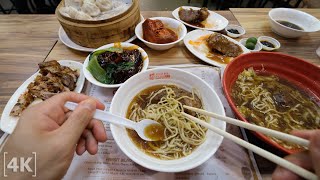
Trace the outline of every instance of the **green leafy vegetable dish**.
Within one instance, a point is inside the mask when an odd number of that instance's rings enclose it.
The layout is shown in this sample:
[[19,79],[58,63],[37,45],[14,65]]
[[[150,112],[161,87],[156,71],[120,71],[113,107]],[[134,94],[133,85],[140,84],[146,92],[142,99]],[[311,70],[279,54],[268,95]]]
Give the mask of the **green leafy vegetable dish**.
[[87,68],[94,78],[98,81],[105,84],[119,84],[125,82],[129,78],[139,72],[140,72],[143,66],[143,58],[141,53],[138,49],[126,48],[111,47],[104,49],[95,51],[90,54],[89,58],[89,62]]

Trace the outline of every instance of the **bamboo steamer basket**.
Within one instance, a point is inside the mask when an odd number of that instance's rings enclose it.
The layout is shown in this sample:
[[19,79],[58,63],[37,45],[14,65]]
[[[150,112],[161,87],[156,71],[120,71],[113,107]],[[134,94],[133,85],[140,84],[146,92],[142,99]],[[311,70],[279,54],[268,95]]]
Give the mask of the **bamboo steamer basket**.
[[73,42],[81,46],[92,48],[97,48],[103,45],[116,42],[123,42],[129,39],[135,35],[135,29],[136,25],[140,22],[140,15],[139,0],[132,0],[132,5],[128,9],[128,10],[114,17],[108,19],[102,20],[93,21],[81,20],[74,19],[67,17],[60,13],[59,9],[64,6],[64,0],[62,0],[56,9],[55,13],[58,20],[68,36]]

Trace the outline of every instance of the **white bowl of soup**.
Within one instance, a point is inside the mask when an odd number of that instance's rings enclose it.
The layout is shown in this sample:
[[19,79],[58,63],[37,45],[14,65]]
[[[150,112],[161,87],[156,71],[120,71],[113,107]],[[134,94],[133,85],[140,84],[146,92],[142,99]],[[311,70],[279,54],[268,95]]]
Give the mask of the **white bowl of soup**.
[[290,38],[297,38],[301,36],[306,35],[311,32],[315,32],[320,30],[320,21],[315,17],[305,12],[293,9],[285,8],[277,8],[269,11],[269,18],[272,31],[279,35],[283,37]]
[[[169,68],[158,68],[139,73],[126,81],[117,91],[112,101],[110,109],[111,113],[137,121],[145,118],[154,120],[165,126],[165,140],[154,142],[145,142],[140,139],[134,131],[115,125],[110,126],[114,140],[123,152],[131,159],[138,164],[152,170],[164,172],[179,172],[188,170],[196,167],[200,165],[210,158],[217,150],[224,138],[211,131],[203,129],[198,125],[185,118],[181,115],[181,104],[188,105],[204,109],[221,115],[225,115],[223,106],[216,92],[204,81],[193,74],[180,70]],[[225,130],[226,126],[225,122],[214,120],[208,117],[191,112],[186,112],[208,122],[218,128]],[[193,137],[190,129],[199,136]]]

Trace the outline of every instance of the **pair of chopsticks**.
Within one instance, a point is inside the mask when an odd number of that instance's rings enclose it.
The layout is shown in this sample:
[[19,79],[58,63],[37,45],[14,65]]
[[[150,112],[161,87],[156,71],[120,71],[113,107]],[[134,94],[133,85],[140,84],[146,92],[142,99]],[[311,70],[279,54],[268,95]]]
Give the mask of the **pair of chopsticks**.
[[[289,170],[306,179],[318,179],[317,175],[311,172],[306,170],[301,167],[294,164],[265,150],[247,142],[242,139],[237,137],[218,128],[208,123],[190,115],[183,112],[181,113],[189,119],[207,128],[224,137],[229,139],[238,144],[269,160]],[[308,140],[298,137],[277,131],[266,128],[252,124],[244,122],[228,117],[223,116],[210,112],[200,109],[184,105],[183,108],[190,110],[224,121],[231,124],[251,130],[255,131],[284,140],[292,142],[303,146],[308,147],[310,142]]]

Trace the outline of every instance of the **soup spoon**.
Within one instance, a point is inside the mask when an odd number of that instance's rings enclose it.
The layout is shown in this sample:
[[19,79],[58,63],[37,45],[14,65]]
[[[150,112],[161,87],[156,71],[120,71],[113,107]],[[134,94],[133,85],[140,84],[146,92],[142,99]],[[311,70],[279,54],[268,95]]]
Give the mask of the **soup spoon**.
[[[164,139],[164,129],[163,125],[162,125],[156,121],[148,119],[144,119],[138,122],[134,122],[130,120],[110,113],[105,111],[99,110],[97,109],[94,114],[93,118],[96,119],[106,122],[122,126],[136,131],[140,138],[147,141],[158,141]],[[66,102],[65,107],[70,110],[75,110],[78,105],[77,103],[69,102],[70,101]]]

